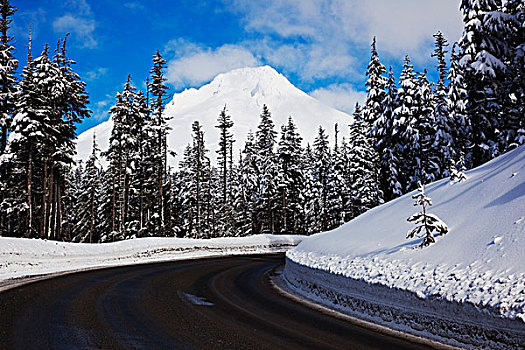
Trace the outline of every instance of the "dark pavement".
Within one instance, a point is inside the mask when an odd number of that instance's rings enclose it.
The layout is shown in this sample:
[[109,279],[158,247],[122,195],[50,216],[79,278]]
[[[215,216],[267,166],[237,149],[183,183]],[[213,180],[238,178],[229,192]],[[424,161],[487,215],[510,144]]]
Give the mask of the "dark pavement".
[[129,266],[76,273],[29,284],[0,293],[0,349],[7,349],[396,349],[420,349],[426,346],[372,331],[304,306],[278,293],[272,286],[269,276],[274,268],[284,263],[284,254],[271,255],[224,257]]

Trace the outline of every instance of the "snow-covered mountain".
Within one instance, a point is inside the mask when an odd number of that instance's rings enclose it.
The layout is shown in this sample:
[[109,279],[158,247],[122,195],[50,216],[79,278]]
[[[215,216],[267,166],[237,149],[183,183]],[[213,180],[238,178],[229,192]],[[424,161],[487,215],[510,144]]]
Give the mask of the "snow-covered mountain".
[[[171,119],[169,123],[172,129],[168,137],[168,147],[179,155],[168,162],[173,165],[178,163],[187,144],[191,142],[191,125],[197,119],[203,127],[210,157],[214,160],[218,142],[217,116],[225,105],[234,123],[232,130],[236,141],[234,146],[238,149],[242,148],[248,132],[256,130],[263,105],[267,104],[276,126],[276,131],[280,131],[280,126],[286,123],[290,115],[295,121],[304,143],[312,143],[320,125],[333,135],[334,124],[338,123],[343,133],[352,118],[348,115],[325,105],[294,86],[282,75],[269,66],[237,69],[217,76],[212,82],[197,89],[189,89],[174,95],[172,101],[167,104],[165,112]],[[78,138],[77,145],[78,159],[86,159],[91,152],[92,136],[95,131],[101,150],[107,149],[113,123],[109,120],[82,133]]]

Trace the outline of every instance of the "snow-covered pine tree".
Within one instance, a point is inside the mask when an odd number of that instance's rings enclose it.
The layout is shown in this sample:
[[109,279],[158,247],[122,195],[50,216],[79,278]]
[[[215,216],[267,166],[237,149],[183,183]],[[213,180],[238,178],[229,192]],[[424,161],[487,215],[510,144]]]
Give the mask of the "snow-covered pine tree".
[[419,238],[423,238],[423,240],[419,247],[426,246],[436,241],[433,234],[434,230],[441,235],[448,233],[448,226],[434,214],[427,213],[427,206],[431,206],[432,204],[431,198],[427,197],[425,191],[425,186],[418,182],[418,193],[411,197],[415,199],[414,206],[421,206],[421,212],[418,212],[407,218],[407,221],[414,222],[417,226],[409,231],[406,237],[407,239],[412,238],[415,236]]
[[304,184],[304,178],[301,163],[302,150],[301,145],[302,138],[297,131],[297,127],[290,116],[287,123],[281,127],[281,135],[277,150],[278,170],[276,182],[280,198],[280,203],[279,207],[280,211],[278,228],[280,233],[297,234],[299,228],[303,226],[304,219],[304,215],[301,194],[301,188]]
[[450,182],[451,184],[464,181],[468,178],[467,177],[465,173],[466,169],[464,156],[463,152],[460,152],[459,159],[460,160],[456,163],[452,157],[450,160],[451,164],[450,165]]
[[441,171],[439,167],[440,155],[434,144],[436,138],[435,119],[434,113],[435,109],[434,96],[432,85],[427,78],[426,68],[423,73],[418,73],[418,90],[416,96],[419,107],[414,121],[418,135],[418,139],[413,141],[419,145],[419,154],[417,154],[418,162],[414,164],[414,168],[417,169],[413,179],[423,179],[425,183],[432,182],[440,178]]
[[452,131],[453,127],[452,120],[450,117],[449,104],[447,98],[447,88],[446,83],[447,73],[447,65],[445,59],[446,52],[445,47],[449,45],[442,32],[438,31],[434,36],[435,40],[435,49],[432,54],[432,57],[436,57],[438,63],[437,70],[439,74],[439,78],[434,90],[434,99],[435,139],[432,148],[437,157],[439,173],[436,173],[436,178],[440,178],[449,176],[449,171],[448,166],[451,158],[450,151],[453,147]]
[[[462,69],[458,62],[459,58],[456,52],[456,48],[457,44],[455,43],[452,48],[451,55],[451,64],[448,76],[449,83],[448,90],[448,109],[450,114],[452,142],[452,146],[449,153],[451,158],[457,157],[461,152],[466,153],[470,148],[470,120],[466,114],[467,94],[467,90],[464,79]],[[467,158],[467,164],[471,164]]]
[[167,135],[170,129],[167,115],[163,113],[164,107],[167,97],[167,92],[168,88],[165,84],[166,79],[163,72],[166,68],[166,61],[157,49],[156,53],[153,57],[153,66],[150,72],[150,76],[148,86],[148,91],[151,96],[151,120],[152,128],[155,132],[155,142],[151,145],[155,147],[152,153],[155,165],[157,191],[154,197],[157,201],[153,215],[158,218],[155,232],[160,232],[164,230],[166,225],[164,199],[165,197],[163,192],[165,186],[167,169],[167,158],[168,154],[167,145]]
[[188,223],[187,228],[189,237],[198,238],[209,238],[210,227],[208,227],[209,212],[208,207],[211,204],[208,197],[208,187],[210,184],[209,172],[210,165],[204,140],[204,133],[199,122],[195,121],[192,125],[192,131],[193,143],[188,154],[185,153],[185,164],[187,175],[188,196],[186,205],[188,212]]
[[218,204],[219,204],[218,213],[218,230],[224,234],[233,230],[234,223],[233,218],[233,210],[231,194],[231,176],[232,160],[230,156],[232,151],[233,136],[229,130],[234,126],[233,122],[227,112],[226,104],[219,115],[216,126],[219,130],[219,149],[215,150],[218,155],[217,159],[219,170],[219,175],[220,179],[219,184],[219,188],[220,194]]
[[[18,67],[18,62],[13,54],[14,48],[11,44],[13,37],[9,36],[8,31],[12,21],[11,16],[16,12],[16,8],[13,7],[8,0],[2,0],[0,4],[0,30],[1,34],[0,51],[0,156],[4,153],[7,146],[7,138],[16,103],[15,99],[17,95],[17,81],[15,74]],[[0,236],[9,234],[8,224],[9,220],[7,212],[11,203],[13,203],[12,199],[8,199],[8,169],[7,160],[0,160]]]
[[260,121],[256,132],[255,155],[255,161],[258,172],[258,192],[256,195],[256,208],[257,214],[258,233],[275,233],[275,211],[278,201],[278,196],[276,179],[277,175],[277,167],[275,153],[276,136],[277,132],[274,129],[274,124],[272,120],[271,114],[266,105],[263,105],[263,109],[260,117]]
[[379,174],[380,188],[386,202],[400,196],[404,192],[398,177],[401,170],[400,160],[402,148],[400,144],[400,134],[398,129],[393,127],[396,125],[394,112],[398,106],[397,86],[393,72],[390,66],[389,74],[386,86],[386,94],[382,102],[383,108],[383,113],[374,125],[376,132],[376,146],[380,159],[380,169]]
[[347,138],[342,137],[341,147],[338,147],[343,168],[342,175],[343,184],[342,185],[342,199],[344,218],[343,216],[344,223],[349,221],[356,216],[354,212],[354,206],[351,188],[352,190],[353,181],[351,167],[351,151],[347,142]]
[[505,61],[509,59],[509,46],[505,39],[510,37],[509,27],[504,21],[505,16],[500,10],[501,4],[500,0],[462,0],[460,7],[463,13],[464,27],[463,35],[459,42],[461,57],[460,61],[467,88],[468,98],[466,106],[466,110],[472,130],[470,134],[472,142],[472,156],[473,166],[477,166],[482,164],[501,153],[507,146],[502,144],[500,132],[503,125],[504,100],[506,95],[504,83],[506,66]]
[[111,187],[112,217],[111,240],[122,239],[137,235],[139,230],[139,215],[138,211],[140,199],[137,195],[141,189],[133,187],[139,184],[134,180],[137,175],[136,168],[136,162],[140,155],[139,138],[141,134],[137,127],[141,122],[143,115],[140,109],[141,105],[136,103],[136,99],[141,97],[136,93],[136,89],[132,84],[129,74],[122,93],[117,93],[115,105],[110,108],[110,112],[113,122],[113,126],[108,150],[103,154],[109,162],[107,170],[111,175]]
[[11,119],[15,107],[16,87],[17,80],[15,74],[18,67],[18,60],[13,56],[14,48],[11,44],[13,37],[8,34],[12,21],[11,16],[18,10],[12,6],[9,0],[1,0],[0,5],[0,30],[1,34],[0,43],[0,133],[0,154],[3,154],[7,145],[7,137]]
[[420,107],[417,97],[419,86],[413,67],[408,56],[406,56],[400,78],[398,93],[398,106],[394,111],[394,134],[398,136],[396,146],[400,155],[399,160],[402,169],[398,173],[398,180],[401,184],[404,192],[412,190],[416,185],[419,179],[420,149],[420,145],[418,140],[419,132],[417,129],[417,115]]
[[385,91],[387,79],[384,75],[386,72],[385,66],[380,62],[376,47],[376,37],[374,36],[371,46],[371,58],[367,68],[366,75],[368,78],[365,84],[367,93],[366,103],[363,109],[363,119],[368,125],[370,129],[369,132],[375,139],[378,131],[375,127],[377,121],[382,115],[384,108],[382,103],[385,97]]
[[60,134],[61,117],[58,113],[56,103],[61,91],[60,71],[57,66],[49,61],[47,44],[41,56],[33,60],[29,52],[28,57],[28,64],[24,70],[19,86],[15,113],[12,123],[12,139],[6,152],[8,161],[10,188],[8,211],[19,210],[19,216],[15,217],[11,227],[21,235],[28,237],[56,238],[54,229],[63,222],[50,221],[50,206],[54,218],[57,219],[57,204],[55,176],[58,168],[55,172],[55,161],[59,155],[64,140]]
[[175,187],[175,195],[180,203],[181,207],[180,208],[181,215],[180,216],[180,237],[190,237],[194,232],[194,220],[195,204],[194,190],[192,193],[194,177],[192,175],[193,148],[189,143],[184,150],[182,159],[179,163],[178,180]]
[[75,199],[75,208],[73,208],[76,219],[73,223],[74,227],[72,240],[76,242],[87,242],[89,243],[98,242],[100,237],[96,231],[96,225],[98,201],[97,195],[99,190],[100,182],[100,167],[98,156],[99,150],[96,141],[96,137],[94,133],[93,140],[92,152],[84,167],[78,166],[78,168],[81,172],[80,178],[79,189]]
[[308,235],[322,231],[321,223],[319,220],[321,209],[322,188],[319,184],[318,177],[318,170],[316,166],[316,159],[312,148],[309,143],[308,143],[304,151],[302,159],[304,178],[304,184],[301,189],[304,200],[305,225],[303,232]]
[[134,169],[134,175],[131,180],[131,186],[134,190],[130,204],[132,207],[134,224],[133,231],[138,237],[150,235],[155,232],[154,227],[148,227],[151,212],[156,200],[152,197],[156,189],[156,185],[154,173],[154,157],[151,153],[154,151],[153,142],[155,140],[153,127],[149,121],[150,111],[145,95],[142,91],[139,91],[133,96],[132,107],[133,112],[131,130],[135,140],[134,150],[131,155]]
[[348,191],[344,177],[345,173],[345,161],[342,147],[339,147],[339,130],[337,122],[334,127],[334,132],[335,138],[334,147],[332,152],[331,163],[327,181],[327,229],[330,230],[342,225],[346,216],[344,204],[345,199],[348,195]]
[[[320,195],[314,199],[315,202],[313,206],[315,210],[316,231],[326,231],[328,228],[328,192],[329,186],[328,179],[332,161],[328,138],[323,128],[319,125],[318,133],[313,144],[313,153],[315,161],[314,166],[314,186],[318,188],[314,190]],[[366,133],[366,129],[362,131]]]
[[234,205],[236,216],[237,227],[239,235],[244,236],[257,232],[257,228],[256,205],[258,193],[258,174],[255,151],[255,141],[254,134],[250,131],[247,136],[244,147],[241,153],[236,178],[234,196]]
[[379,186],[378,171],[376,161],[378,157],[372,145],[373,141],[366,133],[367,124],[362,118],[362,110],[357,102],[354,112],[354,121],[350,126],[349,140],[350,158],[350,168],[352,180],[352,187],[351,187],[354,212],[355,217],[359,215],[383,202],[382,195]]
[[[504,80],[506,96],[504,107],[504,124],[502,128],[501,146],[507,145],[506,149],[509,150],[525,143],[525,109],[525,70],[522,68],[525,67],[525,3],[521,0],[508,0],[503,3],[502,14],[500,20],[509,27],[510,31],[508,31],[505,39],[509,46],[508,60],[506,61],[507,67]],[[496,15],[490,22],[498,20]]]

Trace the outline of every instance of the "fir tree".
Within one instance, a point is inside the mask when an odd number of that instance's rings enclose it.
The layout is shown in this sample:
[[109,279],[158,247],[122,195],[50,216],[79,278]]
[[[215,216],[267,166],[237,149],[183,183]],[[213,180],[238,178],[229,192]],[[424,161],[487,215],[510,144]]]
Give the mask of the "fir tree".
[[418,182],[418,193],[411,197],[415,199],[414,206],[422,206],[422,211],[414,214],[406,220],[410,222],[414,222],[417,226],[408,232],[406,237],[407,239],[412,238],[415,236],[420,237],[424,237],[420,247],[426,246],[436,241],[433,235],[434,231],[442,235],[446,234],[448,231],[447,225],[440,219],[436,215],[427,213],[427,206],[431,206],[432,202],[430,198],[425,195],[425,186]]
[[79,191],[76,197],[76,204],[74,210],[77,213],[75,223],[75,236],[72,241],[93,243],[98,242],[99,238],[96,232],[96,225],[98,201],[97,195],[99,191],[100,181],[100,166],[98,156],[99,151],[94,133],[93,140],[92,152],[84,167],[78,166],[78,170],[81,171]]
[[420,106],[417,97],[419,86],[413,67],[407,55],[400,78],[398,93],[398,106],[394,111],[395,115],[394,120],[394,134],[398,134],[398,142],[396,146],[401,156],[399,160],[402,165],[402,170],[398,173],[400,182],[405,192],[414,188],[415,184],[420,180],[420,160],[419,162],[420,148],[417,126],[417,118]]
[[277,204],[278,198],[276,182],[277,171],[275,153],[276,133],[270,112],[264,104],[260,117],[260,121],[256,132],[255,155],[255,162],[257,167],[258,179],[258,193],[256,194],[257,220],[258,232],[265,233],[275,233],[275,211]]
[[465,25],[463,35],[459,42],[461,58],[460,62],[464,75],[467,88],[468,98],[466,110],[470,123],[471,129],[472,156],[473,166],[477,166],[500,154],[507,147],[501,144],[501,137],[500,133],[503,122],[504,99],[506,95],[504,83],[506,66],[505,62],[512,55],[506,40],[510,35],[510,27],[501,19],[505,17],[500,11],[499,0],[463,0],[460,7],[463,13]]
[[452,140],[452,134],[454,126],[450,117],[449,106],[447,96],[447,87],[445,81],[448,73],[445,58],[447,52],[445,48],[448,44],[442,33],[439,31],[434,35],[435,41],[435,49],[431,56],[438,60],[437,69],[439,74],[439,78],[435,88],[435,107],[434,111],[435,125],[435,139],[432,148],[437,155],[437,166],[440,172],[436,173],[436,178],[446,177],[449,175],[448,166],[450,159],[450,152],[453,147]]
[[397,87],[391,66],[390,68],[386,88],[386,93],[382,104],[384,109],[383,113],[374,126],[376,130],[376,146],[380,159],[380,188],[386,201],[393,199],[401,195],[403,191],[399,178],[399,173],[401,170],[400,160],[402,148],[400,142],[399,126],[395,120],[396,115],[395,111],[398,105]]
[[161,56],[158,50],[153,57],[153,66],[150,72],[150,77],[148,87],[148,92],[152,95],[151,104],[151,110],[152,116],[151,120],[152,128],[155,132],[155,140],[152,145],[154,149],[153,154],[155,166],[157,189],[155,196],[157,200],[154,216],[159,218],[155,231],[163,231],[166,225],[165,214],[165,208],[163,200],[165,198],[163,189],[165,185],[167,166],[167,158],[168,154],[166,137],[170,129],[167,115],[163,114],[164,105],[166,100],[168,87],[165,84],[166,79],[163,72],[166,68],[166,60]]
[[339,139],[338,141],[339,131],[337,122],[334,127],[335,137],[334,147],[332,153],[330,170],[328,175],[327,186],[327,229],[330,230],[335,228],[343,224],[346,215],[345,211],[344,202],[348,191],[344,177],[345,170],[345,161],[343,153],[343,148],[339,146]]
[[232,216],[231,183],[231,170],[233,161],[230,156],[232,151],[233,136],[229,131],[234,125],[230,117],[227,113],[226,105],[223,109],[220,113],[216,127],[220,130],[219,141],[219,148],[216,152],[218,155],[218,162],[220,181],[220,190],[221,194],[219,211],[221,224],[220,230],[224,232],[232,230],[233,226]]
[[372,146],[372,139],[366,134],[366,122],[363,120],[361,107],[356,103],[354,114],[354,122],[350,126],[349,142],[350,156],[350,170],[352,174],[352,196],[354,217],[370,209],[383,202],[382,198],[382,194],[379,188],[378,170],[376,164],[377,154]]
[[302,207],[301,188],[304,183],[303,174],[301,166],[301,157],[302,153],[301,142],[302,139],[297,132],[297,127],[291,117],[289,117],[288,123],[282,126],[280,140],[278,145],[277,154],[278,165],[277,186],[280,197],[280,233],[297,234],[299,229],[302,225],[304,218]]
[[331,154],[328,139],[324,129],[320,125],[317,137],[315,138],[313,146],[313,153],[315,161],[314,177],[315,181],[314,186],[318,188],[314,189],[320,196],[314,199],[315,220],[318,224],[316,226],[316,231],[326,231],[328,228],[328,206],[329,174],[331,167]]
[[258,197],[258,170],[256,162],[255,139],[253,133],[250,131],[247,136],[244,147],[240,155],[238,170],[236,178],[234,205],[239,235],[243,236],[256,233],[257,231],[256,205]]
[[367,98],[366,103],[363,109],[363,119],[368,125],[372,136],[376,137],[377,130],[374,126],[382,114],[384,108],[382,103],[385,97],[385,90],[387,79],[383,76],[386,72],[385,66],[380,63],[376,47],[376,39],[374,36],[372,43],[371,58],[367,68],[366,76],[368,77],[366,84]]
[[460,152],[466,153],[469,148],[470,150],[470,139],[469,134],[471,129],[470,124],[470,119],[466,116],[467,90],[464,79],[462,70],[458,61],[459,57],[456,53],[456,44],[454,44],[452,48],[451,57],[451,65],[448,76],[449,83],[448,90],[448,108],[450,115],[450,120],[452,125],[451,132],[453,141],[452,146],[449,152],[451,158],[457,157]]
[[418,107],[414,121],[414,125],[417,132],[417,140],[413,140],[418,146],[419,153],[417,154],[416,163],[414,163],[415,174],[413,180],[422,179],[426,182],[432,182],[440,178],[441,170],[439,166],[441,155],[434,146],[436,138],[436,125],[434,112],[435,110],[434,95],[432,85],[427,78],[427,72],[425,68],[424,72],[418,75],[418,89],[416,96]]
[[11,119],[15,106],[16,86],[17,80],[15,74],[18,66],[18,62],[13,54],[14,48],[11,44],[13,37],[8,34],[12,21],[11,16],[16,12],[16,8],[12,7],[9,0],[3,0],[0,4],[0,30],[1,34],[0,49],[0,133],[0,154],[3,154],[7,145],[7,137]]

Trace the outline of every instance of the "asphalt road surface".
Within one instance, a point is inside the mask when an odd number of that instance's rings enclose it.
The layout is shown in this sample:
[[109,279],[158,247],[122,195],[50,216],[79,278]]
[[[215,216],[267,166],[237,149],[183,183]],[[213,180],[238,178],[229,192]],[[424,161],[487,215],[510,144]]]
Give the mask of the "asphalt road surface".
[[29,284],[0,293],[0,349],[251,349],[420,349],[426,346],[390,336],[377,333],[305,306],[282,295],[271,286],[270,275],[274,268],[284,263],[284,254],[270,255],[226,257],[129,266],[76,273]]

